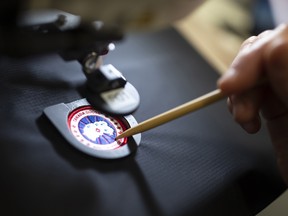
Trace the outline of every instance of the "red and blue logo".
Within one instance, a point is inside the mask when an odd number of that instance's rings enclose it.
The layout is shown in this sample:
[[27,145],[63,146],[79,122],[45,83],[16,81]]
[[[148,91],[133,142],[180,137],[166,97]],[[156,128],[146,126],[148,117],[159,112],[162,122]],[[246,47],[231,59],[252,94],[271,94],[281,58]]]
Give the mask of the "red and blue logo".
[[95,110],[90,106],[85,106],[76,109],[69,114],[68,119],[68,125],[70,130],[72,134],[79,142],[88,147],[97,150],[112,150],[122,146],[127,143],[127,138],[120,139],[116,141],[115,138],[125,130],[128,128],[118,119],[105,115]]

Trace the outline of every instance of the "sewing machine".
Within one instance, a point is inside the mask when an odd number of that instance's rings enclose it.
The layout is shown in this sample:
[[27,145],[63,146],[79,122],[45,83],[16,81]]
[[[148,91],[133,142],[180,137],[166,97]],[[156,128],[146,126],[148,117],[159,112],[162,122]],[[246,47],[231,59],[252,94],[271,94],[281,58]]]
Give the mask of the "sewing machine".
[[86,84],[87,88],[84,95],[92,106],[101,111],[108,114],[121,116],[131,114],[138,108],[140,101],[139,95],[135,87],[125,79],[122,73],[111,64],[102,65],[102,55],[107,55],[110,50],[114,48],[113,42],[122,40],[125,32],[133,29],[142,30],[160,28],[190,12],[200,1],[193,1],[189,2],[172,0],[168,1],[146,1],[134,0],[113,1],[115,0],[105,1],[92,0],[80,1],[75,0],[69,1],[56,1],[52,0],[44,1],[40,1],[32,0],[24,3],[18,0],[13,1],[3,2],[0,11],[1,17],[0,26],[1,36],[0,45],[1,55],[16,57],[25,57],[33,55],[41,55],[49,53],[57,53],[66,61],[77,60],[82,67],[82,71],[85,75],[87,79]]

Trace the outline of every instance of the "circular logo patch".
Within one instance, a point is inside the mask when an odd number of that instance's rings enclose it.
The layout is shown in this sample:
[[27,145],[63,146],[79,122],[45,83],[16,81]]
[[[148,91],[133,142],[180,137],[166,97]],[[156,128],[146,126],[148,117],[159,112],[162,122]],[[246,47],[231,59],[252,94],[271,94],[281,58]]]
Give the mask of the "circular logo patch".
[[95,110],[90,106],[85,106],[77,109],[72,112],[68,117],[68,122],[69,128],[73,136],[82,144],[92,149],[99,150],[111,150],[116,149],[126,144],[127,144],[127,138],[120,139],[115,142],[115,138],[125,130],[128,128],[118,119],[105,115]]

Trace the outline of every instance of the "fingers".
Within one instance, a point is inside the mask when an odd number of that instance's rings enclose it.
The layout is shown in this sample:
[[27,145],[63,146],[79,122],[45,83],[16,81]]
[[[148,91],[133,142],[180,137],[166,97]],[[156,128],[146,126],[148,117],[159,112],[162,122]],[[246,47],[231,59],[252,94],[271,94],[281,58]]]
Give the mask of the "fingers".
[[255,89],[255,90],[245,93],[237,95],[233,95],[229,97],[227,101],[229,109],[233,116],[235,121],[241,125],[241,127],[249,133],[254,133],[258,132],[261,127],[261,123],[259,115],[259,109],[260,109],[263,97],[261,89]]
[[265,62],[267,58],[266,51],[268,45],[277,38],[284,32],[287,31],[287,27],[284,25],[282,25],[277,28],[273,30],[266,31],[257,36],[253,36],[249,38],[243,43],[239,52],[232,63],[229,69],[218,81],[218,87],[224,92],[228,94],[236,93],[240,93],[248,90],[256,86],[259,81],[266,75],[265,66]]
[[279,36],[269,43],[265,51],[264,62],[265,62],[266,74],[272,89],[275,93],[285,104],[288,108],[288,52],[288,28],[284,29]]
[[[268,121],[271,122],[275,119],[280,118],[284,115],[288,113],[288,109],[286,105],[283,102],[275,93],[274,91],[270,90],[266,90],[265,93],[265,98],[263,98],[262,106],[261,109],[261,113],[264,118]],[[272,86],[268,87],[271,88],[271,87]]]
[[267,30],[261,33],[257,36],[252,36],[245,40],[242,44],[240,48],[240,51],[246,51],[246,49],[249,49],[251,45],[252,45],[258,40],[267,36],[272,33],[272,30]]
[[[282,25],[273,30],[269,30],[262,33],[257,36],[253,36],[244,41],[237,56],[235,58],[226,74],[223,75],[218,81],[218,87],[225,93],[230,96],[228,102],[229,108],[236,122],[238,122],[248,133],[254,133],[258,131],[261,125],[259,115],[259,110],[264,110],[264,116],[269,119],[274,116],[277,116],[287,109],[288,105],[288,49],[288,28],[286,25]],[[269,90],[276,94],[270,97],[277,97],[277,100],[284,101],[284,105],[282,104],[281,108],[270,107],[272,106],[267,100],[263,104],[263,96],[265,93],[264,88],[258,88],[260,80],[263,80],[264,76],[271,88]]]

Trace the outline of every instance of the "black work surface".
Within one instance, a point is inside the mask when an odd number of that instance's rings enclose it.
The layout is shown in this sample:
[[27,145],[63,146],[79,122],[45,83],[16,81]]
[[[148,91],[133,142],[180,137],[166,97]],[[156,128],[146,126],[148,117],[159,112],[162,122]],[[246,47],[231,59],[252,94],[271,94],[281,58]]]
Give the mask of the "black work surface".
[[[247,135],[235,124],[227,110],[225,100],[142,134],[141,144],[136,153],[124,159],[105,161],[87,156],[70,146],[42,114],[43,108],[62,102],[66,103],[82,98],[76,89],[86,81],[77,62],[64,62],[57,54],[17,61],[2,57],[0,61],[1,84],[0,99],[1,128],[0,132],[1,176],[1,211],[7,212],[11,215],[47,216],[56,215],[106,215],[138,215],[178,215],[237,215],[242,216],[255,214],[281,193],[284,189],[281,179],[278,175],[271,146],[265,130],[257,135]],[[141,97],[141,106],[134,115],[139,122],[197,97],[215,89],[218,75],[191,46],[182,39],[174,29],[169,29],[159,32],[129,36],[104,58],[107,63],[111,63],[122,72],[127,79],[138,89]]]

